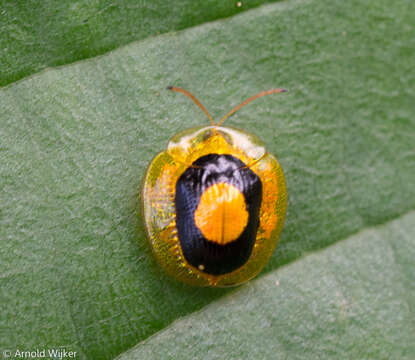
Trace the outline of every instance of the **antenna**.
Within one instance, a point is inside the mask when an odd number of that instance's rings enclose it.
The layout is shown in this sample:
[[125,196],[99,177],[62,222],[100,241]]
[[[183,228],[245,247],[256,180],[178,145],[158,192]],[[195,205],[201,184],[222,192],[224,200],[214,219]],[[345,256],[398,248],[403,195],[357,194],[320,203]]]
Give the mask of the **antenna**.
[[273,89],[265,91],[263,91],[247,99],[243,102],[234,108],[229,112],[221,119],[217,125],[217,126],[221,126],[226,119],[233,115],[233,114],[244,106],[256,99],[264,96],[276,93],[287,92],[287,89],[278,88],[277,89]]
[[177,92],[183,93],[194,101],[197,106],[207,115],[210,121],[212,126],[221,126],[225,120],[231,116],[237,111],[249,103],[261,97],[272,94],[277,93],[287,92],[287,90],[282,88],[273,89],[261,92],[247,99],[243,102],[235,107],[230,111],[219,121],[217,125],[215,123],[212,117],[205,107],[204,107],[196,97],[186,90],[179,87],[172,86],[168,86],[167,89]]
[[172,86],[168,86],[167,89],[177,92],[180,92],[191,98],[208,117],[210,121],[212,126],[215,126],[215,123],[212,117],[207,110],[200,102],[198,99],[189,92],[179,87]]

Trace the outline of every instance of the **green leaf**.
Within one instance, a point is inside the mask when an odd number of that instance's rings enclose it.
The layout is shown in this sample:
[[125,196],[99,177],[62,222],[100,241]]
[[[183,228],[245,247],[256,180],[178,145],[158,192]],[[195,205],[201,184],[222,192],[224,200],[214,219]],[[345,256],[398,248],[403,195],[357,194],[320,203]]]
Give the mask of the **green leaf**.
[[323,251],[306,256],[251,283],[220,300],[209,305],[200,312],[176,322],[165,330],[138,345],[117,359],[141,359],[273,359],[413,359],[415,348],[414,298],[409,299],[407,294],[415,292],[415,272],[413,268],[413,260],[415,256],[415,211],[385,225],[363,231]]
[[[188,316],[229,293],[230,298],[256,285],[241,286],[240,290],[201,289],[179,284],[164,275],[153,259],[144,234],[139,205],[139,188],[147,164],[166,144],[171,135],[188,127],[209,124],[204,114],[185,97],[164,90],[167,85],[181,86],[193,92],[217,119],[248,96],[265,89],[284,86],[290,92],[257,100],[227,120],[228,124],[256,134],[279,159],[286,174],[289,201],[286,224],[276,251],[262,276],[269,272],[278,277],[280,266],[295,261],[293,267],[301,266],[304,256],[339,242],[339,246],[354,233],[398,218],[415,208],[415,75],[413,71],[415,4],[412,0],[366,2],[362,0],[298,1],[294,0],[260,7],[232,18],[136,42],[100,57],[45,71],[0,90],[0,335],[0,349],[18,349],[55,348],[64,344],[67,350],[77,351],[79,358],[110,359],[125,351],[184,316]],[[381,316],[376,309],[374,317],[367,313],[353,324],[356,334]],[[399,303],[405,298],[413,312],[414,291],[387,296]],[[413,275],[413,262],[409,258],[401,263],[402,274]],[[301,304],[301,296],[293,296],[290,301],[306,316],[309,309]],[[296,328],[290,333],[299,342],[306,341],[307,331]],[[388,240],[410,253],[410,247],[398,236]],[[366,267],[356,273],[358,285],[370,276]],[[399,320],[392,326],[412,332],[409,321]],[[286,352],[301,357],[300,349],[288,342]],[[392,351],[394,346],[386,335],[382,345],[385,352]],[[326,266],[320,270],[328,277],[339,270],[335,267]],[[332,335],[338,343],[342,343],[342,323]],[[316,300],[315,317],[324,316],[323,305]],[[367,309],[374,298],[361,296],[362,308]],[[379,268],[379,277],[387,277],[389,267]],[[226,343],[234,339],[229,331]]]
[[173,4],[162,0],[122,0],[118,1],[106,0],[89,0],[65,1],[43,0],[17,1],[3,0],[0,4],[0,79],[1,87],[50,66],[57,66],[98,55],[133,41],[194,26],[198,24],[231,16],[246,10],[274,0],[255,0],[243,1],[238,7],[238,2],[231,0],[212,0],[204,1],[182,0]]

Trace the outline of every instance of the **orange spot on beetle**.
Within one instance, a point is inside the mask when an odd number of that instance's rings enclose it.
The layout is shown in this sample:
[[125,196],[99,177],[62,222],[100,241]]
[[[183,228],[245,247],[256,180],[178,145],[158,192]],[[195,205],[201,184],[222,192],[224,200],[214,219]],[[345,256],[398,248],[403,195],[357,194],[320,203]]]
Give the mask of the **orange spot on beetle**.
[[224,245],[235,240],[241,235],[247,224],[249,215],[247,210],[244,196],[235,186],[225,183],[218,183],[209,187],[202,195],[198,206],[194,215],[195,223],[206,239],[221,245]]

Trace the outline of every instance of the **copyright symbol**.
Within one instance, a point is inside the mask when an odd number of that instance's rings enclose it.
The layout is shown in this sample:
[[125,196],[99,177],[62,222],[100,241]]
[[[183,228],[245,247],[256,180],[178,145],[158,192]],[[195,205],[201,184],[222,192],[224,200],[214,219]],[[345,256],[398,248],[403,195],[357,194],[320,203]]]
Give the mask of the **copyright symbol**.
[[5,358],[9,358],[11,355],[11,351],[9,350],[3,350],[3,357]]

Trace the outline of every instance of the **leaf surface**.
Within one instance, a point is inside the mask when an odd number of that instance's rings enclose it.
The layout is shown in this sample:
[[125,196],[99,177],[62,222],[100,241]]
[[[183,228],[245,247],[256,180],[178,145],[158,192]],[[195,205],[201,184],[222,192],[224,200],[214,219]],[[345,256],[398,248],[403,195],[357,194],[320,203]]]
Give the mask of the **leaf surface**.
[[201,311],[174,323],[168,328],[143,342],[117,359],[121,360],[140,359],[246,359],[412,359],[415,352],[414,298],[409,299],[407,295],[415,292],[415,272],[413,264],[415,253],[415,211],[381,226],[365,230],[322,251],[304,257],[259,279],[211,304]]

